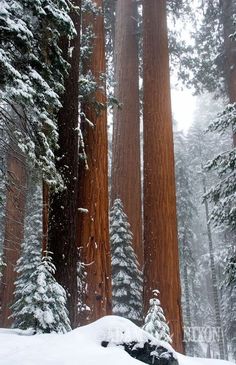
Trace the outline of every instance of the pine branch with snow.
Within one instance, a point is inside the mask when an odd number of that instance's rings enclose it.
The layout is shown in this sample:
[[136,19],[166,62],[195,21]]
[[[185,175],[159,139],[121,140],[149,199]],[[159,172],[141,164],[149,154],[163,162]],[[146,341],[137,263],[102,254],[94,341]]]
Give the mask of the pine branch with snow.
[[42,174],[44,179],[52,186],[62,187],[63,183],[60,174],[56,171],[54,151],[57,146],[58,135],[57,128],[57,114],[61,106],[60,97],[64,90],[64,79],[68,71],[68,64],[62,54],[59,44],[60,37],[64,36],[68,39],[75,35],[75,29],[69,15],[71,3],[66,0],[40,0],[36,1],[30,0],[2,0],[0,8],[0,72],[2,76],[0,82],[0,100],[1,104],[0,121],[7,126],[11,125],[11,138],[13,130],[16,142],[32,163]]
[[[213,203],[213,207],[210,218],[215,226],[226,226],[235,232],[236,228],[236,147],[229,148],[229,150],[219,154],[205,164],[205,171],[215,171],[219,177],[219,181],[206,192],[205,199],[207,199]],[[236,103],[232,104],[228,104],[226,107],[210,125],[207,130],[213,132],[218,132],[221,134],[225,134],[229,128],[236,134]]]

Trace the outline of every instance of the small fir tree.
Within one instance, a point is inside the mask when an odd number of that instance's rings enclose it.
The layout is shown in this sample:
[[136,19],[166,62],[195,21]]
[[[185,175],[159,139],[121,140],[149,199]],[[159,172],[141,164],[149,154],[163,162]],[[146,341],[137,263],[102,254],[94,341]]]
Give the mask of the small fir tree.
[[148,311],[147,315],[145,319],[145,323],[143,327],[143,329],[149,333],[154,337],[161,341],[165,341],[166,342],[171,343],[172,341],[170,334],[170,330],[165,318],[163,310],[160,304],[160,302],[158,298],[159,291],[155,289],[154,291],[153,289],[153,297],[150,301],[150,307]]
[[[18,276],[17,280],[15,282],[15,293],[14,291],[15,302],[21,298],[23,289],[27,284],[31,275],[37,268],[41,261],[42,230],[42,200],[41,187],[37,186],[33,193],[30,191],[29,196],[27,207],[27,213],[24,224],[25,229],[24,232],[24,240],[21,247],[21,255],[17,262],[16,269]],[[32,194],[32,199],[30,196],[31,192]]]
[[27,284],[22,289],[21,297],[16,301],[12,307],[13,311],[13,317],[15,321],[15,326],[22,329],[31,329],[36,333],[52,333],[50,332],[64,333],[71,330],[70,323],[68,316],[68,312],[66,308],[66,292],[56,281],[53,275],[55,274],[55,267],[51,261],[51,257],[47,255],[48,256],[42,258],[42,260],[35,271],[31,275]]
[[143,283],[142,274],[139,268],[137,257],[134,252],[132,245],[133,236],[131,232],[127,217],[123,210],[123,206],[120,199],[116,199],[110,214],[110,236],[112,260],[112,305],[113,314],[121,316],[131,320],[137,324],[139,324],[142,317],[142,297]]

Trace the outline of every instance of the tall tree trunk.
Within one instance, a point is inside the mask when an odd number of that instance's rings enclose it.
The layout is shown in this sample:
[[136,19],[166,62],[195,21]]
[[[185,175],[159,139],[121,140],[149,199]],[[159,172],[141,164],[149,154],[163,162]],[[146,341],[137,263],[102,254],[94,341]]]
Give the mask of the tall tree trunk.
[[10,318],[11,312],[10,307],[13,303],[15,286],[16,274],[15,270],[16,263],[20,256],[21,243],[24,237],[24,219],[27,188],[26,163],[24,157],[16,145],[10,145],[7,155],[7,178],[8,180],[6,202],[5,225],[5,231],[3,253],[4,262],[8,265],[4,266],[1,288],[1,304],[0,327],[10,327],[12,323],[12,319]]
[[[87,215],[82,209],[79,210],[78,239],[78,247],[82,247],[82,254],[84,262],[89,265],[86,267],[87,275],[87,304],[90,308],[90,315],[87,319],[89,322],[111,313],[111,282],[110,259],[109,234],[108,207],[108,153],[107,130],[107,113],[105,109],[101,110],[97,112],[94,104],[88,103],[82,107],[87,119],[93,123],[93,128],[86,120],[82,120],[81,128],[83,133],[84,142],[84,146],[87,158],[86,165],[81,160],[81,165],[79,171],[79,208],[88,209]],[[92,25],[95,37],[92,43],[92,53],[88,62],[85,66],[85,71],[91,70],[99,87],[95,93],[94,97],[97,102],[106,105],[105,86],[105,82],[101,77],[105,72],[104,18],[102,14],[97,15],[89,14],[84,15],[83,26],[85,30],[88,25]],[[97,6],[102,8],[103,4],[102,0],[93,1]]]
[[[223,18],[224,36],[225,65],[226,89],[228,94],[229,102],[234,104],[236,101],[236,41],[229,37],[231,34],[235,33],[234,16],[236,9],[236,4],[235,0],[223,0],[222,3]],[[236,132],[233,135],[233,142],[235,148],[236,146]]]
[[116,7],[115,47],[115,80],[116,84],[115,91],[115,95],[122,107],[114,111],[113,137],[112,152],[112,166],[111,205],[116,198],[120,198],[124,206],[124,210],[128,217],[131,226],[131,230],[134,236],[133,240],[133,244],[135,252],[141,265],[143,264],[142,225],[141,190],[140,146],[139,94],[139,71],[138,52],[137,29],[137,3],[132,0],[116,0]]
[[[79,97],[79,87],[78,89],[79,73],[80,45],[80,15],[77,11],[73,10],[71,17],[75,25],[77,36],[69,43],[67,38],[61,39],[61,47],[64,57],[70,64],[69,74],[65,81],[65,91],[62,100],[62,107],[58,115],[59,148],[58,153],[57,168],[62,174],[66,188],[61,192],[52,192],[50,198],[48,245],[49,251],[53,252],[53,260],[56,267],[55,278],[65,288],[67,295],[69,314],[72,327],[77,327],[77,307],[78,303],[77,296],[77,205],[78,173],[78,121],[79,113],[78,109]],[[76,7],[80,8],[80,0],[71,1]],[[71,58],[68,51],[69,46],[73,50]]]
[[[212,237],[211,229],[209,219],[210,218],[209,213],[209,211],[208,202],[206,198],[204,201],[206,218],[207,229],[207,233],[209,248],[210,263],[210,267],[212,279],[212,289],[213,299],[215,314],[215,324],[219,329],[220,327],[219,344],[220,358],[223,359],[225,358],[224,351],[223,326],[222,328],[221,312],[219,296],[218,289],[219,284],[217,279],[215,263],[214,257],[214,253]],[[203,194],[205,195],[207,191],[206,183],[206,179],[204,173],[203,174],[202,182],[203,184]]]
[[184,264],[183,270],[184,288],[184,293],[186,304],[185,302],[186,322],[189,328],[190,326],[191,328],[191,313],[190,300],[189,283],[188,272],[188,268],[187,264]]
[[43,200],[42,198],[43,203],[42,212],[43,228],[42,247],[42,255],[45,255],[48,248],[48,230],[49,212],[49,189],[48,185],[44,180],[42,186],[43,187],[42,190]]
[[143,81],[144,93],[144,303],[146,309],[153,289],[158,288],[160,292],[160,299],[173,336],[173,346],[178,352],[183,352],[183,342],[179,270],[175,187],[173,142],[169,74],[169,61],[166,12],[166,0],[150,0],[143,2],[144,40],[144,77]]
[[[190,281],[187,262],[188,258],[184,249],[185,245],[189,243],[184,241],[186,240],[184,238],[183,247],[183,257],[184,261],[183,266],[183,289],[185,301],[185,321],[187,327],[191,329],[192,322],[191,319],[191,308],[190,291],[189,287]],[[187,355],[194,356],[194,346],[193,342],[189,341],[189,342],[185,344],[185,347]]]

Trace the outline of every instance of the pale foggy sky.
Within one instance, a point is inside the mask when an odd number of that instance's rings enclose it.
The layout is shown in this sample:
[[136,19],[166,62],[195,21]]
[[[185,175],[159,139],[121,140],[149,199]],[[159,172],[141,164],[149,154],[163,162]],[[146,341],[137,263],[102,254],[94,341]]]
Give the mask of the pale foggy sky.
[[173,119],[177,122],[178,128],[179,130],[183,130],[185,132],[188,130],[192,123],[195,107],[195,98],[192,94],[190,90],[187,89],[183,90],[172,89],[171,91],[172,107],[172,111]]

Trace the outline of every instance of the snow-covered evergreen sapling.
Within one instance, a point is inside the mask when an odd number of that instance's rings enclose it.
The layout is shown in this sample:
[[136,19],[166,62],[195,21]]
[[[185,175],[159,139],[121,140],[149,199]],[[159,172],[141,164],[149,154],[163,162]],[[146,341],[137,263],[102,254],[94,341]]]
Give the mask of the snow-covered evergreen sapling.
[[18,275],[15,282],[14,303],[21,298],[23,289],[27,284],[32,273],[34,273],[41,261],[41,253],[42,231],[42,195],[41,188],[38,184],[32,193],[31,188],[28,193],[27,214],[24,223],[24,240],[21,246],[21,253],[20,257],[17,262],[16,269],[15,269]]
[[153,289],[153,297],[150,301],[150,307],[148,311],[147,315],[145,319],[145,323],[143,327],[143,329],[149,333],[154,337],[161,341],[165,341],[166,342],[171,343],[172,341],[170,334],[170,330],[165,318],[163,310],[160,304],[158,297],[159,292],[156,288],[154,291]]
[[22,289],[21,297],[16,301],[12,307],[13,311],[13,317],[15,321],[15,326],[22,329],[31,329],[36,333],[52,333],[50,332],[64,333],[71,330],[70,323],[68,316],[68,312],[66,308],[66,292],[56,281],[54,277],[55,267],[51,261],[51,257],[47,255],[48,256],[42,258],[42,260],[35,271],[31,275],[27,284]]
[[135,253],[132,246],[133,235],[130,230],[130,225],[127,216],[124,212],[122,203],[120,199],[116,199],[110,213],[110,237],[112,261],[112,308],[113,314],[121,316],[131,320],[137,324],[140,323],[142,316],[142,298],[143,284],[142,273],[139,269],[139,264]]

